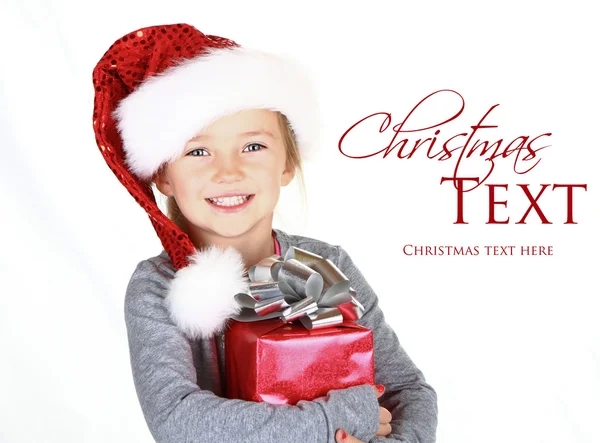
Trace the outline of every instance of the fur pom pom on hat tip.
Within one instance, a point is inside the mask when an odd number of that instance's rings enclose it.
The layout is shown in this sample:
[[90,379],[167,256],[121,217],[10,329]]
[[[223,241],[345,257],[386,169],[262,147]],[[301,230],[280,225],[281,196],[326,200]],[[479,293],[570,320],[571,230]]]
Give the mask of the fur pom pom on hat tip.
[[225,249],[213,245],[205,249],[199,250],[189,257],[190,265],[177,271],[171,285],[167,299],[172,319],[184,334],[191,339],[197,339],[208,338],[223,331],[229,318],[238,314],[241,309],[233,297],[238,293],[247,293],[249,288],[249,282],[244,276],[244,264],[240,254],[233,246]]

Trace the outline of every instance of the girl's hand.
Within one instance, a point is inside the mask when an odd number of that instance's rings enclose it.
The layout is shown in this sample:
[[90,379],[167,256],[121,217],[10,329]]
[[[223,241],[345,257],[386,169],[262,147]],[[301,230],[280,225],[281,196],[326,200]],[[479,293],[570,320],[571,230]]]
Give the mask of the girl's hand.
[[[378,437],[387,437],[391,432],[391,427],[390,422],[392,418],[391,413],[387,409],[380,406],[379,410],[380,412],[380,424],[375,436]],[[365,443],[349,434],[343,429],[338,429],[335,434],[336,442],[341,443]],[[383,394],[385,389],[383,385],[372,386],[375,390],[377,398],[380,398]]]

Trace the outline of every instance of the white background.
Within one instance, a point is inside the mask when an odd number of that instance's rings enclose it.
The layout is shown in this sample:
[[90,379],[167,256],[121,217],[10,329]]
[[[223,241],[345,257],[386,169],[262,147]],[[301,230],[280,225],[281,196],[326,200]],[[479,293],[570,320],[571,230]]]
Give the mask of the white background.
[[[324,131],[319,160],[306,165],[308,209],[298,215],[299,192],[293,186],[285,188],[274,227],[345,246],[378,295],[387,320],[439,396],[438,441],[446,443],[519,442],[600,442],[600,333],[597,321],[599,224],[598,195],[598,44],[600,34],[592,2],[430,2],[370,1],[354,6],[347,2],[250,2],[56,1],[4,0],[0,9],[0,126],[2,153],[0,168],[3,242],[0,308],[0,442],[152,442],[133,388],[123,310],[125,288],[137,262],[161,252],[160,243],[146,215],[108,169],[96,145],[92,128],[92,69],[113,41],[143,26],[184,22],[206,33],[228,37],[245,46],[289,53],[305,65],[317,83],[323,110]],[[500,104],[488,120],[500,127],[485,133],[494,139],[552,132],[550,147],[541,152],[542,162],[529,174],[518,176],[512,172],[512,157],[500,163],[488,183],[509,183],[509,192],[498,192],[498,201],[508,197],[508,208],[498,207],[498,218],[512,217],[510,225],[487,225],[487,192],[484,186],[466,196],[466,225],[455,225],[455,194],[449,182],[440,186],[441,175],[451,175],[455,163],[428,160],[421,154],[408,161],[389,156],[357,160],[344,157],[337,149],[338,139],[351,124],[372,112],[387,111],[398,124],[416,103],[431,92],[446,88],[460,92],[466,100],[465,112],[442,135],[467,131],[493,104]],[[553,245],[554,256],[407,257],[401,250],[406,245]],[[529,183],[535,196],[543,183],[586,183],[589,191],[575,190],[575,225],[565,225],[566,192],[546,190],[539,203],[553,225],[542,225],[533,211],[524,225],[514,225],[528,205],[516,183]],[[373,129],[353,141],[356,152],[390,142]],[[468,166],[485,168],[483,159]]]

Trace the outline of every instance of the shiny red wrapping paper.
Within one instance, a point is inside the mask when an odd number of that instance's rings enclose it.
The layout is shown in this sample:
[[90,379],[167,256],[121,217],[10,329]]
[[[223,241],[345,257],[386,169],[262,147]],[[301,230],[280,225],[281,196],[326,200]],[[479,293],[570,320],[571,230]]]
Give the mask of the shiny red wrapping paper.
[[328,390],[341,389],[362,384],[374,384],[374,360],[372,331],[351,321],[346,321],[338,325],[321,329],[309,330],[297,322],[284,323],[280,318],[246,323],[232,320],[225,335],[226,398],[269,403],[278,405],[287,404],[293,405],[302,400],[311,400],[327,395]]

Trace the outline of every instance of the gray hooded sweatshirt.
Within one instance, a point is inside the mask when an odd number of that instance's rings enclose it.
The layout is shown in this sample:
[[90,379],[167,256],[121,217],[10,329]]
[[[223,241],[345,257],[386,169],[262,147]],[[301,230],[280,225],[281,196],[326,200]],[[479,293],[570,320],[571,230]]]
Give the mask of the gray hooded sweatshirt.
[[[437,395],[401,346],[393,329],[386,323],[376,295],[344,249],[340,246],[274,229],[283,257],[292,245],[331,259],[349,280],[359,302],[365,307],[365,314],[356,323],[372,329],[374,341],[375,383],[385,385],[385,393],[378,399],[370,384],[329,391],[328,395],[311,401],[301,401],[294,405],[277,405],[224,398],[224,338],[222,333],[208,339],[189,340],[171,320],[165,299],[176,271],[167,252],[140,262],[132,275],[125,295],[125,315],[134,385],[148,428],[158,443],[231,443],[236,442],[259,443],[279,442],[294,443],[318,443],[335,442],[335,430],[342,428],[363,442],[378,443],[398,441],[414,443],[430,443],[435,441],[437,422]],[[374,437],[379,425],[379,405],[390,411],[392,432],[386,437]]]

